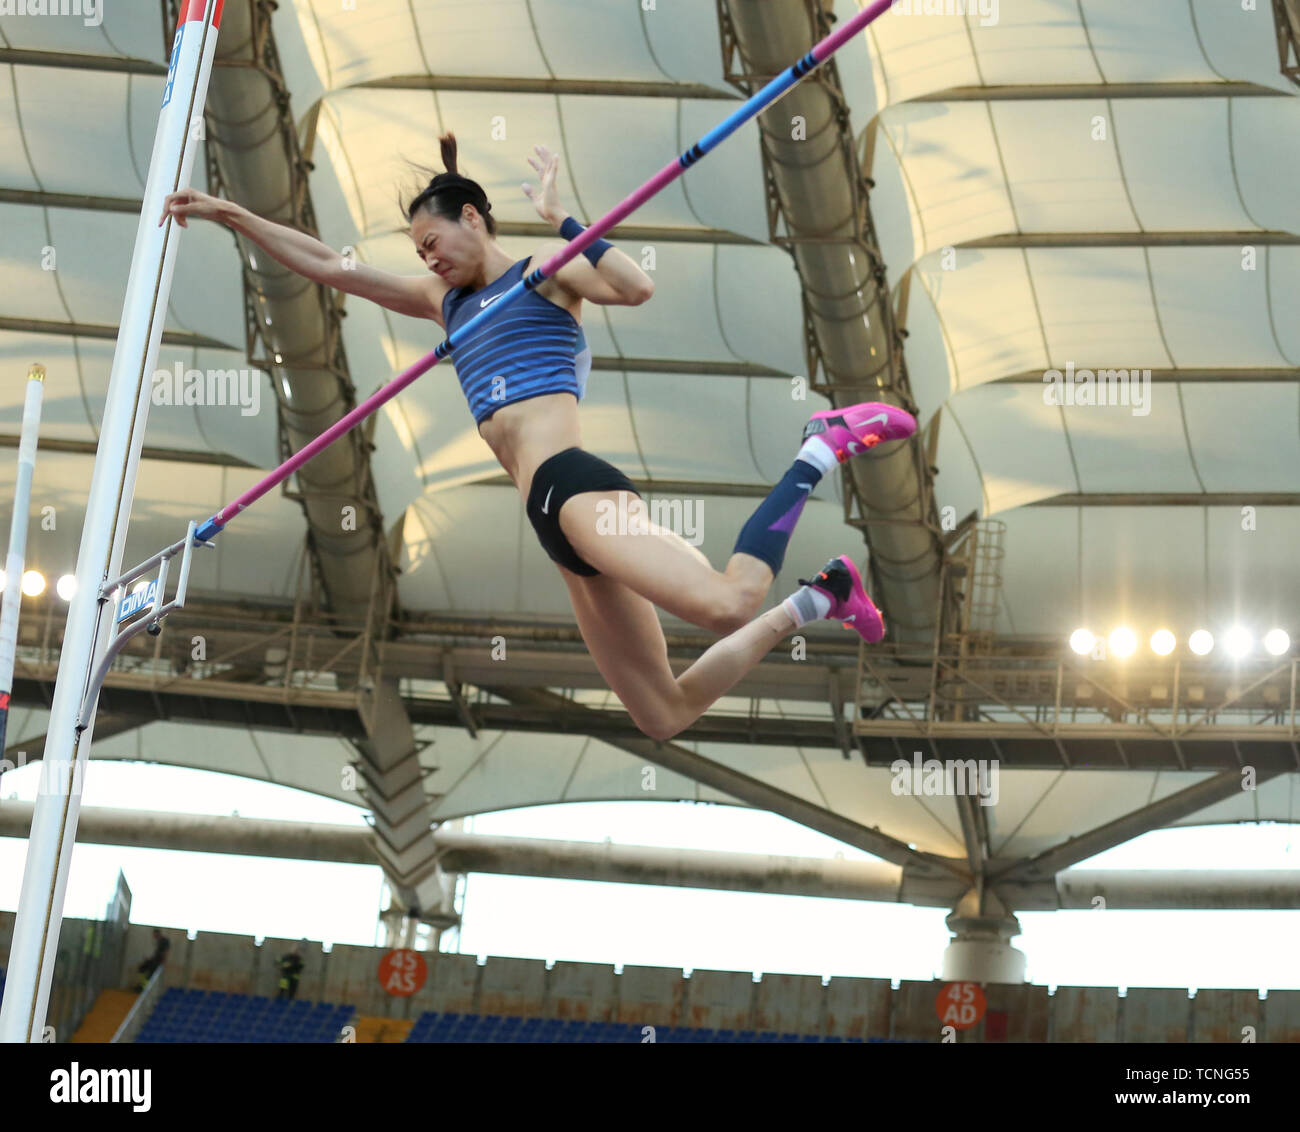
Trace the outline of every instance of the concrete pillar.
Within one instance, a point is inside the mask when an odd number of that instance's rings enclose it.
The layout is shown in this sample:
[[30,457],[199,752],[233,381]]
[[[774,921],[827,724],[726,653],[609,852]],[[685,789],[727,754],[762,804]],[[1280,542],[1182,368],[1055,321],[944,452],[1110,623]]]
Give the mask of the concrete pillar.
[[942,975],[943,981],[966,981],[988,983],[1020,984],[1026,980],[1026,955],[1010,945],[1010,939],[1021,932],[1015,915],[991,916],[969,916],[958,911],[949,915],[945,922],[954,935],[943,955]]

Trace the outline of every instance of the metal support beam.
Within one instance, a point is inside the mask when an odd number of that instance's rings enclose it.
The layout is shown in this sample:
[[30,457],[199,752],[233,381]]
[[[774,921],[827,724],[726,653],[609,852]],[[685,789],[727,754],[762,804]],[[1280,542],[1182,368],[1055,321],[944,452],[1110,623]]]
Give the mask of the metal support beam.
[[[1177,821],[1241,793],[1243,789],[1243,776],[1239,770],[1229,770],[1211,777],[1076,837],[1054,848],[1017,862],[999,867],[993,874],[993,881],[1033,881],[1048,878],[1076,864],[1152,830],[1164,828]],[[1260,785],[1276,776],[1280,771],[1256,768],[1255,785]]]
[[[837,406],[881,400],[915,412],[899,325],[868,199],[869,180],[836,63],[832,58],[758,118],[770,241],[790,252],[802,291],[806,371],[812,388]],[[941,549],[932,471],[923,459],[920,437],[880,446],[869,458],[854,460],[843,469],[845,522],[861,530],[871,556],[869,587],[897,641],[929,642],[936,630],[936,613],[941,607]],[[725,80],[749,95],[783,66],[792,51],[806,49],[831,28],[834,15],[821,0],[717,0]],[[792,132],[792,120],[805,128]]]
[[1300,505],[1300,492],[1262,492],[1162,493],[1065,493],[1024,505],[1030,507],[1152,507],[1167,506],[1190,507],[1290,507]]
[[1273,0],[1279,61],[1281,72],[1299,87],[1300,85],[1300,0]]
[[[96,718],[95,729],[96,738],[100,740],[128,732],[153,721],[156,717],[151,715],[99,713]],[[14,765],[15,769],[42,759],[46,743],[46,733],[10,745],[3,753],[3,758]]]
[[696,83],[619,80],[532,78],[508,76],[417,75],[378,78],[353,84],[346,89],[373,89],[419,91],[454,91],[512,94],[570,95],[740,101],[733,92]]
[[[309,169],[299,146],[288,86],[278,56],[270,6],[258,3],[227,4],[206,114],[208,179],[213,194],[229,196],[258,216],[316,235],[317,227],[309,183]],[[274,374],[281,455],[286,459],[355,407],[356,399],[343,343],[341,306],[333,289],[303,279],[268,256],[243,236],[235,235],[244,283],[246,350],[251,363]],[[373,608],[385,622],[396,601],[396,571],[390,559],[369,461],[370,445],[362,431],[356,429],[306,463],[295,475],[295,490],[284,493],[300,502],[307,521],[308,555],[332,615],[359,621]],[[341,521],[345,505],[352,507],[353,523]]]
[[985,102],[1110,99],[1201,99],[1213,97],[1289,97],[1288,92],[1249,82],[1229,81],[1204,82],[1021,84],[958,86],[921,95],[905,100],[911,103]]
[[[723,229],[707,228],[666,227],[623,224],[615,227],[608,232],[605,238],[614,243],[687,244],[719,245],[756,247],[767,246],[766,242]],[[555,236],[554,228],[540,222],[497,221],[497,235],[553,240]]]
[[[911,849],[906,844],[775,787],[696,754],[672,742],[662,742],[644,738],[605,739],[610,744],[648,762],[680,774],[748,804],[776,814],[903,867],[920,877],[933,878],[947,873],[958,877],[961,871],[949,861]],[[488,690],[508,702],[547,707],[572,721],[573,730],[582,730],[595,712],[547,690],[502,687]]]
[[1037,249],[1100,248],[1188,247],[1214,247],[1293,246],[1300,245],[1300,236],[1293,233],[1273,230],[1213,231],[1184,231],[1008,233],[962,241],[954,245],[956,249]]
[[[432,835],[445,871],[520,876],[911,904],[926,907],[952,907],[962,895],[962,881],[951,877],[909,890],[899,866],[877,862],[491,836],[453,831],[444,827]],[[80,842],[146,848],[365,865],[375,864],[371,832],[361,827],[103,808],[82,809],[78,832]],[[1008,907],[1029,910],[1091,908],[1097,895],[1112,909],[1294,909],[1300,907],[1300,870],[1068,870],[1049,883],[1004,885],[999,892],[1025,900]],[[28,832],[33,806],[13,801],[0,808],[0,838],[24,838]]]
[[[1150,368],[1150,379],[1153,384],[1211,383],[1281,383],[1290,384],[1300,382],[1300,367],[1223,367],[1217,368]],[[1044,384],[1044,371],[1030,371],[995,379],[987,384],[1023,384],[1040,386]],[[1109,368],[1128,368],[1132,373],[1135,369],[1145,375],[1148,367],[1105,367]]]
[[[106,340],[117,340],[119,327],[108,325],[0,316],[0,331]],[[197,334],[175,331],[163,331],[161,342],[167,345],[225,350],[229,351],[237,349],[228,343]]]
[[721,376],[752,378],[777,378],[788,382],[792,375],[787,372],[756,363],[690,359],[684,360],[668,359],[597,356],[592,359],[592,369],[596,371]]
[[[142,449],[142,459],[191,465],[205,465],[249,469],[258,466],[228,454],[210,451],[184,450],[147,446]],[[38,445],[41,452],[57,452],[95,456],[97,449],[97,442],[67,440],[55,438],[43,438]],[[12,434],[0,434],[0,448],[9,449],[17,448],[20,437]],[[102,725],[97,725],[96,733],[102,737],[103,732]]]
[[[355,681],[340,681],[340,687],[357,687],[356,704],[366,734],[356,742],[375,822],[376,844],[397,901],[406,910],[447,922],[450,898],[430,837],[435,796],[426,791],[413,725],[394,678],[373,666],[376,645],[391,633],[398,607],[395,564],[391,557],[370,463],[371,443],[365,430],[353,430],[297,470],[293,493],[306,516],[309,557],[331,615],[341,623],[363,622]],[[210,186],[262,217],[316,235],[317,227],[309,181],[310,166],[303,155],[271,19],[273,4],[228,4],[206,114]],[[265,364],[288,395],[278,401],[281,456],[287,459],[348,413],[357,404],[343,341],[341,305],[332,289],[303,280],[237,234],[244,284],[247,348],[251,361],[259,348],[276,360]],[[342,521],[349,509],[355,522]]]
[[0,203],[91,211],[113,212],[138,216],[143,206],[142,200],[138,199],[111,197],[86,194],[66,193],[0,187]]
[[16,66],[48,67],[150,76],[165,77],[168,71],[167,66],[150,60],[97,55],[0,47],[0,63]]

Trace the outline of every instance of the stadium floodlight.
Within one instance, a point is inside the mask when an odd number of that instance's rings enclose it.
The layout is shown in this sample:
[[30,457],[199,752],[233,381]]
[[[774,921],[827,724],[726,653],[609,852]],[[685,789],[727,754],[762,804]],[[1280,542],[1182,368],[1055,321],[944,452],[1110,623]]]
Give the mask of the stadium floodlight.
[[1090,654],[1096,643],[1097,639],[1093,633],[1084,628],[1079,628],[1072,633],[1069,639],[1070,648],[1077,654],[1084,655]]
[[21,586],[23,594],[30,597],[36,597],[43,593],[46,587],[46,580],[43,574],[36,570],[28,570],[22,575]]
[[1225,636],[1225,646],[1230,655],[1235,659],[1241,659],[1248,655],[1251,650],[1253,642],[1249,632],[1240,626],[1233,626]]
[[1130,629],[1126,627],[1121,627],[1112,631],[1108,639],[1109,651],[1115,656],[1121,659],[1127,658],[1135,652],[1137,645],[1136,634]]
[[56,584],[56,591],[59,598],[65,601],[70,601],[75,594],[76,590],[76,577],[72,574],[65,574],[59,578]]
[[1291,641],[1288,634],[1283,630],[1275,628],[1269,631],[1264,638],[1264,647],[1272,656],[1281,656],[1289,650]]
[[1155,653],[1160,656],[1168,656],[1175,648],[1177,643],[1175,635],[1169,629],[1159,629],[1153,633],[1150,639],[1150,646]]
[[1207,655],[1214,648],[1214,637],[1208,630],[1201,629],[1193,632],[1189,638],[1188,643],[1192,652],[1199,656]]

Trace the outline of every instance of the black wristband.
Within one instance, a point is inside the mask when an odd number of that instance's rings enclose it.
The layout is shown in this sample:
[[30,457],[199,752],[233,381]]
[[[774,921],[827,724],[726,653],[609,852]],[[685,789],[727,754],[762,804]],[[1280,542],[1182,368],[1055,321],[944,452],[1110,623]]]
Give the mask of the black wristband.
[[[582,253],[595,267],[603,254],[612,248],[612,244],[602,239],[597,239]],[[577,220],[570,216],[563,223],[560,230],[561,237],[570,242],[586,230]]]

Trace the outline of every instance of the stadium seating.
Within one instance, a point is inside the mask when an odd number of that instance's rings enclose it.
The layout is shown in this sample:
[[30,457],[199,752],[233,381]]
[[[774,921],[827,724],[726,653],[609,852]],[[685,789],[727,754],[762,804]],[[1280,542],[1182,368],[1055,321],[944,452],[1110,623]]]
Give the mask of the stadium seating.
[[136,1037],[137,1043],[193,1043],[200,1042],[255,1043],[331,1043],[338,1040],[341,1030],[356,1014],[353,1006],[283,1000],[237,993],[171,988],[166,991]]
[[[650,1027],[632,1023],[567,1020],[445,1012],[425,1012],[417,1018],[406,1040],[411,1043],[531,1043],[535,1044],[640,1043],[651,1040]],[[677,1026],[653,1026],[653,1041],[671,1043],[863,1043],[861,1038],[825,1037],[787,1033],[702,1029]],[[874,1043],[888,1039],[867,1039]]]

